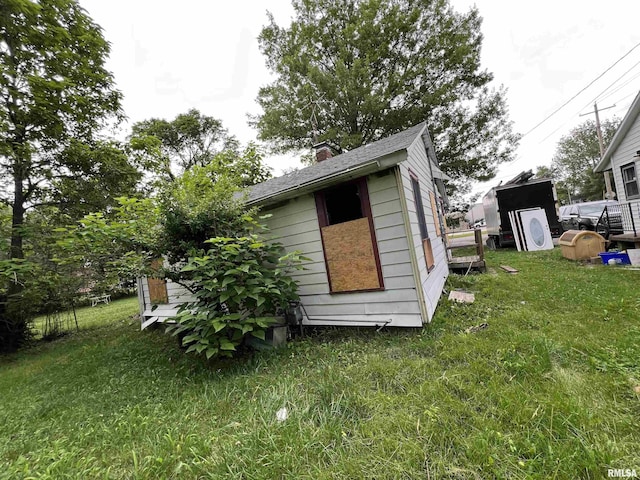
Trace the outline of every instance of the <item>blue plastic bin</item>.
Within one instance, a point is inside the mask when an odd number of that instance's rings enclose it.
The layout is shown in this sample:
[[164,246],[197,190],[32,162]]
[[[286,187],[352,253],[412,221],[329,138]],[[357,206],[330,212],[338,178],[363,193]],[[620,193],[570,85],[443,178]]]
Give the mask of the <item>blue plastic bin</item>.
[[631,263],[627,253],[621,252],[605,252],[597,254],[601,257],[603,264],[608,265],[609,259],[614,259],[617,264],[626,265],[630,265]]

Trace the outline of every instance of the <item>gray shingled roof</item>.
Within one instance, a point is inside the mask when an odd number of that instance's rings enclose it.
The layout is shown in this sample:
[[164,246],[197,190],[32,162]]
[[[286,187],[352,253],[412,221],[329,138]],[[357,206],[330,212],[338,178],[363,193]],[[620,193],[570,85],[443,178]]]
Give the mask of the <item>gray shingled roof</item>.
[[258,203],[277,196],[289,190],[316,182],[331,176],[337,176],[342,172],[358,167],[385,156],[408,148],[421,133],[427,124],[423,122],[408,129],[375,142],[358,148],[297,171],[278,177],[269,180],[251,187],[248,192],[248,203]]

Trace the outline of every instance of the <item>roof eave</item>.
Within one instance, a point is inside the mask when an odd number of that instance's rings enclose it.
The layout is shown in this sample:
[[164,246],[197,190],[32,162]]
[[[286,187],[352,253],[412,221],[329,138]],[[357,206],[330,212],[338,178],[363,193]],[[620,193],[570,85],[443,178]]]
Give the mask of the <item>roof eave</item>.
[[253,199],[247,201],[247,205],[252,206],[260,205],[265,206],[300,196],[307,193],[313,192],[350,178],[360,177],[386,169],[396,165],[406,159],[406,150],[403,149],[365,163],[335,173],[331,175],[310,181],[273,194]]

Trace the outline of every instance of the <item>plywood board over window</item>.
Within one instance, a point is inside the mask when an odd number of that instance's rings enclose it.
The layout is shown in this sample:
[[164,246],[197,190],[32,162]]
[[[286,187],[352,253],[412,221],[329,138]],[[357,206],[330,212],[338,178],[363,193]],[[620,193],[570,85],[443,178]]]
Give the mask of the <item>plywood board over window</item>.
[[368,194],[366,178],[359,178],[316,193],[316,204],[330,289],[331,293],[339,293],[378,290],[384,289],[383,279]]
[[[147,279],[149,290],[149,296],[151,304],[168,304],[168,294],[167,289],[166,280],[160,278],[150,277]],[[157,271],[161,268],[162,260],[157,259],[152,262],[151,266],[152,270]]]
[[327,263],[331,274],[331,286],[333,292],[341,292],[377,289],[381,287],[378,275],[375,256],[372,242],[369,222],[367,217],[338,224],[327,226],[321,229]]
[[423,239],[423,248],[425,256],[426,266],[427,264],[427,270],[430,271],[435,267],[435,261],[432,248],[431,241],[428,237],[427,239]]

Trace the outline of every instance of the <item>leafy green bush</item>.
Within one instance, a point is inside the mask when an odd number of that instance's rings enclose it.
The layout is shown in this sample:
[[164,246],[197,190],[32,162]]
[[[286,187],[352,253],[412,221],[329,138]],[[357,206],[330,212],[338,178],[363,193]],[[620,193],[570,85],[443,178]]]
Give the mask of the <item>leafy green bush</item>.
[[31,328],[33,319],[41,302],[43,294],[41,289],[37,288],[41,282],[43,271],[40,265],[24,259],[0,259],[0,353],[12,352],[29,343],[33,336]]
[[[206,249],[205,240],[216,237],[236,237],[248,233],[245,217],[256,212],[247,206],[238,192],[239,188],[235,179],[228,176],[218,176],[211,166],[195,166],[166,186],[160,197],[159,205],[162,229],[160,250],[162,254],[167,256],[170,265],[184,263],[194,249]],[[171,269],[164,274],[175,281],[180,281],[182,274]]]
[[50,255],[59,266],[65,266],[76,274],[81,274],[86,286],[90,286],[93,293],[114,293],[120,289],[123,283],[130,282],[142,273],[146,273],[150,261],[158,256],[160,231],[159,223],[160,219],[159,209],[154,199],[145,199],[118,197],[118,204],[107,213],[93,213],[86,215],[74,226],[55,228],[49,237],[56,240],[57,251],[52,251]]
[[182,345],[188,347],[187,352],[203,353],[209,358],[216,356],[229,356],[251,336],[264,340],[266,329],[277,320],[273,317],[286,308],[289,303],[298,299],[296,282],[287,274],[294,269],[302,269],[301,261],[306,259],[296,251],[285,255],[280,244],[265,242],[256,233],[241,237],[217,237],[206,241],[210,248],[205,252],[201,250],[199,255],[190,257],[181,270],[183,276],[182,283],[196,296],[196,301],[182,305],[176,318],[176,324],[169,326],[167,331],[182,336]]

